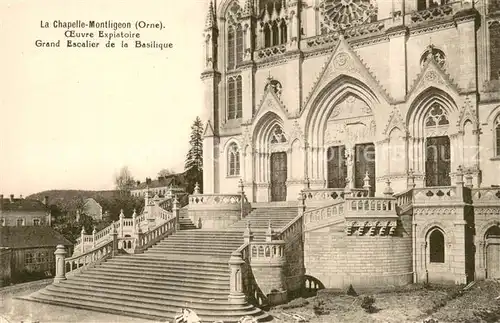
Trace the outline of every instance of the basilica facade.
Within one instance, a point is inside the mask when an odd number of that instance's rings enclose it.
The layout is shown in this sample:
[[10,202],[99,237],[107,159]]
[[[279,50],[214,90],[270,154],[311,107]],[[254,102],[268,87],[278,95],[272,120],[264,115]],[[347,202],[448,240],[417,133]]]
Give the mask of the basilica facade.
[[368,175],[372,195],[380,195],[388,178],[395,192],[406,190],[408,174],[414,175],[416,187],[438,187],[451,185],[454,173],[459,167],[472,176],[474,188],[500,184],[500,20],[497,3],[493,0],[468,1],[426,0],[224,0],[210,4],[204,35],[204,52],[205,70],[201,76],[205,86],[204,193],[233,193],[241,177],[248,199],[253,202],[294,201],[302,188],[361,188]]

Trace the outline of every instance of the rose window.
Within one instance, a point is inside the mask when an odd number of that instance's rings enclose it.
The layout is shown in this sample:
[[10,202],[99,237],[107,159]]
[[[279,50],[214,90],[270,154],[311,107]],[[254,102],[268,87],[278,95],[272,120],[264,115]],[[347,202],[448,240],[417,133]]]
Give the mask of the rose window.
[[325,0],[321,3],[320,7],[322,11],[324,21],[323,24],[331,29],[335,30],[341,28],[343,29],[375,21],[377,13],[377,7],[373,4],[371,0]]

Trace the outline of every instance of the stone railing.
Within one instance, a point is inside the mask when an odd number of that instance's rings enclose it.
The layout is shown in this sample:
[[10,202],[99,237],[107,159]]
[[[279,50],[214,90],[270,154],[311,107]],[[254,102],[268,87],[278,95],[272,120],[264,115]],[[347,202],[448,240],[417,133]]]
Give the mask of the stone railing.
[[463,201],[463,197],[457,194],[457,190],[456,187],[452,186],[448,186],[444,187],[438,187],[416,188],[413,189],[414,193],[414,204],[437,204],[445,202],[450,202]]
[[281,44],[276,46],[263,48],[256,51],[256,53],[255,57],[259,60],[269,58],[283,54],[286,52],[286,46],[285,44]]
[[[241,206],[242,198],[241,194],[194,194],[189,196],[189,207],[191,208],[194,206],[201,206],[203,207],[217,205],[215,206],[222,205],[228,205]],[[249,203],[245,196],[242,202]]]
[[[64,259],[64,274],[73,274],[88,267],[90,265],[95,263],[100,260],[107,258],[112,255],[114,249],[113,243],[115,242],[112,239],[105,244],[79,255]],[[55,257],[57,258],[57,253]],[[57,259],[56,263],[57,266]]]
[[71,275],[90,267],[94,266],[107,259],[116,256],[120,250],[130,253],[140,253],[159,241],[175,232],[177,228],[178,217],[174,216],[167,221],[159,225],[155,228],[143,233],[138,225],[135,237],[123,237],[119,238],[115,227],[111,233],[109,241],[102,245],[84,253],[65,259],[66,251],[63,246],[58,246],[55,253],[56,257],[56,275],[54,282],[58,282],[65,279],[67,274]]
[[310,210],[304,212],[304,226],[309,224],[327,219],[335,218],[344,215],[344,201],[339,201],[334,204],[314,209]]
[[[320,189],[304,189],[303,192],[305,199],[306,204],[312,201],[328,201],[328,202],[345,200],[344,199],[346,192],[344,188],[324,188]],[[364,189],[354,188],[350,192],[350,196],[359,197],[363,197],[368,195],[368,191]]]
[[459,11],[464,9],[468,9],[472,7],[471,1],[461,0],[463,1],[456,1],[447,3],[443,5],[425,9],[420,11],[415,11],[410,13],[406,15],[407,18],[405,19],[408,24],[417,24],[421,23],[445,18],[450,18]]
[[363,198],[351,197],[346,197],[346,206],[347,212],[349,216],[354,215],[359,216],[357,215],[369,214],[370,216],[377,215],[395,214],[395,204],[396,200],[391,197],[367,197]]
[[500,187],[496,188],[492,187],[490,188],[474,188],[470,191],[472,191],[472,200],[473,204],[486,205],[495,205],[500,206]]

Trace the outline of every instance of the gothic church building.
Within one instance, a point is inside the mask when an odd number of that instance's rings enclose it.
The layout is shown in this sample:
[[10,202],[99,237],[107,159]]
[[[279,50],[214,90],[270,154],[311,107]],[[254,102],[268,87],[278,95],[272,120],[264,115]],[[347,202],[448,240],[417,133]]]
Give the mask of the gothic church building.
[[367,172],[374,195],[381,193],[388,178],[395,192],[406,189],[408,172],[414,172],[417,187],[450,186],[453,173],[459,166],[472,174],[475,187],[500,184],[500,106],[499,102],[500,40],[499,3],[495,0],[468,1],[425,0],[228,0],[210,5],[205,28],[205,70],[201,76],[205,85],[206,118],[208,122],[204,136],[204,193],[228,193],[236,191],[239,178],[243,179],[246,192],[252,202],[285,201],[294,200],[307,181],[310,188],[362,187]]
[[[227,194],[237,192],[240,179],[249,203],[294,202],[303,190],[315,191],[368,189],[372,199],[383,195],[388,188],[397,195],[414,188],[408,201],[414,201],[408,218],[398,217],[409,236],[401,241],[400,271],[413,273],[412,281],[433,280],[449,280],[461,283],[474,278],[500,277],[500,248],[486,249],[491,245],[500,245],[500,41],[500,1],[494,0],[219,0],[209,6],[204,33],[204,63],[205,112],[203,194]],[[308,250],[317,254],[323,252],[321,242],[335,246],[330,234],[314,240],[315,232],[305,233],[305,270],[330,286],[339,286],[327,272],[357,270],[356,263],[340,269],[342,262],[333,263],[322,273],[323,264],[308,255]],[[363,250],[356,240],[352,240],[353,253]],[[358,235],[364,235],[371,222],[364,222]],[[379,274],[390,271],[381,262]],[[391,243],[384,252],[390,253],[397,243]],[[335,258],[329,250],[328,259]]]

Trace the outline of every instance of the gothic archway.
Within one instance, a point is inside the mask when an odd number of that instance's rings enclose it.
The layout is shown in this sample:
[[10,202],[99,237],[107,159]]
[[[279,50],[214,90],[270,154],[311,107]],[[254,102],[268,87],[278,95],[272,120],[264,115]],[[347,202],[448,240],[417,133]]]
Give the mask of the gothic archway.
[[408,168],[413,170],[423,180],[422,184],[428,187],[433,186],[447,186],[451,185],[451,174],[453,169],[457,169],[461,161],[456,159],[457,152],[459,130],[457,126],[458,110],[457,105],[453,98],[442,90],[431,87],[416,97],[409,110],[406,121],[410,138],[408,145]]
[[375,153],[377,114],[376,110],[379,105],[378,97],[365,84],[351,77],[343,75],[328,84],[316,98],[306,117],[306,131],[309,144],[307,163],[307,172],[312,184],[321,187],[345,187],[348,181],[351,187],[363,186],[363,179],[367,170],[372,181],[371,185],[374,189],[376,176],[375,163]]
[[500,278],[500,227],[496,225],[491,227],[486,231],[485,236],[485,246],[486,274],[486,278],[495,279]]

